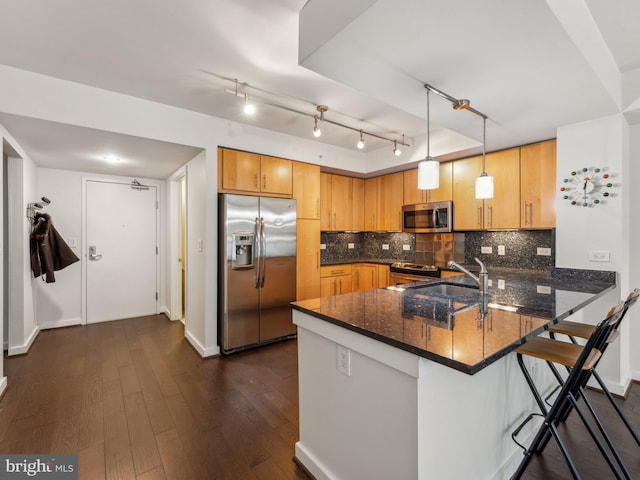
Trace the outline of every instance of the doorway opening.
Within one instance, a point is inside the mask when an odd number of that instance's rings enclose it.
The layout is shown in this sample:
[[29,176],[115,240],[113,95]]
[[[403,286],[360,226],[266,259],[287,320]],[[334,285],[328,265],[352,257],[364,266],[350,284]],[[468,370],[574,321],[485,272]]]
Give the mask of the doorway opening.
[[170,299],[168,313],[169,319],[173,321],[180,320],[185,326],[188,321],[188,290],[187,285],[188,281],[187,260],[188,253],[187,214],[188,210],[187,181],[187,168],[184,166],[170,177],[169,190],[169,222],[170,242],[169,265],[168,271],[170,280]]
[[180,193],[179,192],[180,210],[180,247],[181,287],[181,294],[180,301],[181,305],[180,312],[181,312],[180,319],[183,324],[185,323],[186,288],[186,224],[187,213],[186,210],[187,206],[186,187],[186,177],[183,175],[178,181]]

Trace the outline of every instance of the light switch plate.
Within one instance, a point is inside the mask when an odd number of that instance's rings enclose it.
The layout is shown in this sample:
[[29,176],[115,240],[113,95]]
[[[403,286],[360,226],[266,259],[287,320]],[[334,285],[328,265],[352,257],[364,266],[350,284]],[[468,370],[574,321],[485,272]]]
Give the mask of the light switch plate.
[[350,354],[350,350],[342,345],[337,345],[337,369],[342,373],[347,376],[351,376]]
[[481,246],[481,253],[484,254],[492,254],[492,247],[490,246]]
[[322,243],[320,245],[320,250],[326,250],[326,244]]
[[546,286],[538,285],[537,288],[537,293],[542,294],[550,294],[551,292],[551,288],[550,286]]
[[355,244],[353,243],[348,243],[348,249],[353,249],[355,248]]
[[537,255],[542,256],[551,256],[551,248],[545,247],[537,247]]
[[500,255],[504,256],[505,254],[505,246],[503,245],[499,245],[498,248],[498,255]]
[[598,262],[609,262],[610,260],[610,253],[609,251],[601,250],[590,250],[589,253],[588,257],[589,261]]
[[410,249],[410,245],[406,244],[403,245],[403,250],[405,251],[409,251]]
[[505,289],[505,280],[503,279],[498,279],[498,289]]
[[382,250],[389,250],[389,244],[382,244]]

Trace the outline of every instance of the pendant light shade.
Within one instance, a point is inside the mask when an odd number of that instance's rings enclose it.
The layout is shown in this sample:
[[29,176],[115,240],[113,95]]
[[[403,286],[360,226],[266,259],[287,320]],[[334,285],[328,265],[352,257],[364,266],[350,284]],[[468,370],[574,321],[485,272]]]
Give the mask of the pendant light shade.
[[439,162],[435,161],[431,157],[427,157],[427,159],[422,161],[418,164],[418,189],[427,190],[435,189],[439,188]]
[[494,197],[494,180],[493,176],[489,176],[486,171],[486,118],[483,118],[483,170],[481,175],[476,179],[475,190],[475,199],[489,199]]
[[494,176],[488,176],[486,172],[483,172],[480,176],[476,178],[475,189],[475,199],[488,199],[493,198],[494,194]]
[[427,190],[435,189],[439,188],[439,162],[435,161],[430,155],[430,126],[429,91],[427,89],[427,155],[425,159],[418,164],[418,189]]

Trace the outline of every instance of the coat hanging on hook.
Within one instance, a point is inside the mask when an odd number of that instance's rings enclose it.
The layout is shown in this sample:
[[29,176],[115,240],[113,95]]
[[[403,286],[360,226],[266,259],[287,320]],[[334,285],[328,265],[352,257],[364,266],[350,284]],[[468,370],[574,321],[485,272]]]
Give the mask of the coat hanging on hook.
[[33,225],[30,237],[30,245],[31,267],[35,277],[44,276],[46,283],[51,283],[55,282],[55,277],[54,272],[62,269],[80,260],[67,244],[54,227],[49,215],[43,213],[35,212]]

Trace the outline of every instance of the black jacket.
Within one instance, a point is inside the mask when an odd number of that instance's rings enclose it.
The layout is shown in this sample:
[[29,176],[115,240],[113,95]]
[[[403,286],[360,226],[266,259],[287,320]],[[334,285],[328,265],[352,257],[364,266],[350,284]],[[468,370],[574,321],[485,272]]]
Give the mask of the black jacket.
[[55,277],[54,272],[62,269],[80,260],[79,259],[56,230],[48,214],[36,213],[30,239],[30,246],[31,266],[34,277],[45,275],[46,283],[51,283],[55,282]]

